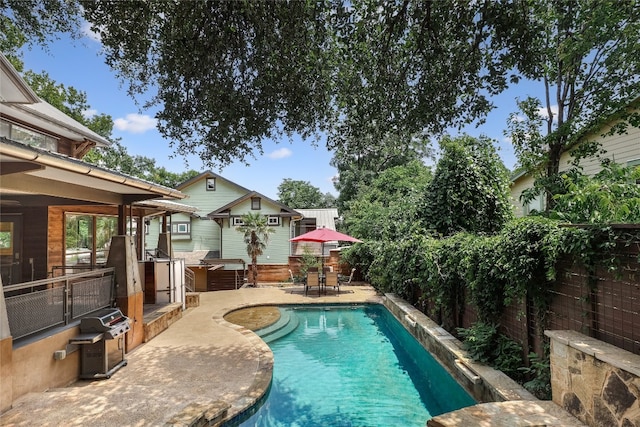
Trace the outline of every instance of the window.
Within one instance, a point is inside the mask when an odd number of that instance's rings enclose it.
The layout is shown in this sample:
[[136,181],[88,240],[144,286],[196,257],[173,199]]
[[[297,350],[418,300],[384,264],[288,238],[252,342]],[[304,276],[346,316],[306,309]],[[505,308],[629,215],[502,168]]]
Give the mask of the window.
[[96,265],[105,264],[108,258],[111,240],[112,236],[117,234],[118,217],[109,216],[85,215],[81,214],[66,214],[65,219],[65,266],[84,265]]
[[0,222],[0,255],[13,255],[13,241],[14,237],[13,230],[13,222]]
[[253,197],[251,200],[251,209],[254,210],[260,210],[261,208],[261,199],[258,197]]
[[274,216],[269,216],[268,219],[268,225],[279,225],[280,223],[280,217]]
[[19,142],[54,152],[57,152],[58,148],[58,141],[57,139],[47,135],[24,127],[4,120],[0,120],[0,136]]
[[534,212],[540,212],[544,211],[545,202],[543,194],[540,194],[532,200],[527,204],[523,204],[523,215],[526,216]]
[[244,223],[242,219],[242,217],[233,217],[233,225],[236,226],[240,226],[244,225]]
[[214,178],[206,178],[206,191],[215,191],[216,189],[216,179]]
[[189,235],[190,233],[190,223],[188,222],[173,222],[172,225],[172,232],[171,230],[172,235]]

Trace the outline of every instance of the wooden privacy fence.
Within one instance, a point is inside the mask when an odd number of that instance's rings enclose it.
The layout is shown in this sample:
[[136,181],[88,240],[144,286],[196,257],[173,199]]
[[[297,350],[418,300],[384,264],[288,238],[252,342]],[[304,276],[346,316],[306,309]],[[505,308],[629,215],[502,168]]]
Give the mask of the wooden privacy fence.
[[[561,260],[556,267],[557,275],[555,283],[547,290],[551,304],[543,320],[536,313],[531,300],[524,298],[506,307],[500,320],[500,331],[522,344],[526,348],[541,354],[545,342],[543,330],[573,330],[640,355],[640,264],[638,260],[640,249],[640,240],[636,240],[619,243],[608,253],[608,258],[615,259],[614,263],[597,262],[594,268],[589,272],[581,263],[569,258]],[[443,321],[454,333],[456,327],[469,328],[477,321],[476,308],[466,303],[458,314]],[[443,319],[432,316],[437,321],[442,323]],[[433,312],[427,307],[423,307],[427,313]]]

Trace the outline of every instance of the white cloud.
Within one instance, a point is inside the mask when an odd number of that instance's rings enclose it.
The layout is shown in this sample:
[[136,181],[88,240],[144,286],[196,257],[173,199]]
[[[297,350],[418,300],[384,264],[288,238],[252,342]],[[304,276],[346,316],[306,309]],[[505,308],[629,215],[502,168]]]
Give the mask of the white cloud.
[[86,21],[82,23],[81,29],[81,33],[86,37],[97,42],[101,42],[100,37],[97,33],[91,31],[90,24]]
[[133,113],[127,114],[125,118],[118,118],[114,120],[114,125],[116,129],[136,134],[140,134],[152,129],[156,127],[157,120],[147,115],[143,115]]
[[[538,109],[538,114],[542,117],[546,119],[548,118],[548,111],[546,107]],[[551,107],[551,111],[555,120],[558,114],[558,105],[552,105]]]
[[293,154],[291,150],[283,147],[272,152],[266,156],[272,159],[280,159],[289,157]]
[[82,112],[82,114],[85,118],[89,119],[97,115],[97,110],[93,109],[87,109]]

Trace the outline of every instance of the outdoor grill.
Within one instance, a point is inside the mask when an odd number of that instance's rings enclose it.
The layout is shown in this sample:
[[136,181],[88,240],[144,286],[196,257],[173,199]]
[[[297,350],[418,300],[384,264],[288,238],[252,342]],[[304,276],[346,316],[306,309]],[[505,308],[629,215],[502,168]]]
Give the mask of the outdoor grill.
[[81,345],[81,378],[110,378],[112,374],[120,368],[126,365],[124,340],[125,334],[130,328],[130,321],[118,308],[107,308],[95,312],[80,320],[80,335],[70,340],[71,344]]

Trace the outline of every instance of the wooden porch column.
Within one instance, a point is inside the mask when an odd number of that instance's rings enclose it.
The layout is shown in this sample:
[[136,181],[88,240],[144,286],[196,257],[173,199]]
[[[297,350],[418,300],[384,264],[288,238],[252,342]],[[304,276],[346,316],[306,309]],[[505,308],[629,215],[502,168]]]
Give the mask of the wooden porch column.
[[118,216],[117,235],[123,236],[126,235],[126,206],[124,205],[119,205],[118,208]]

